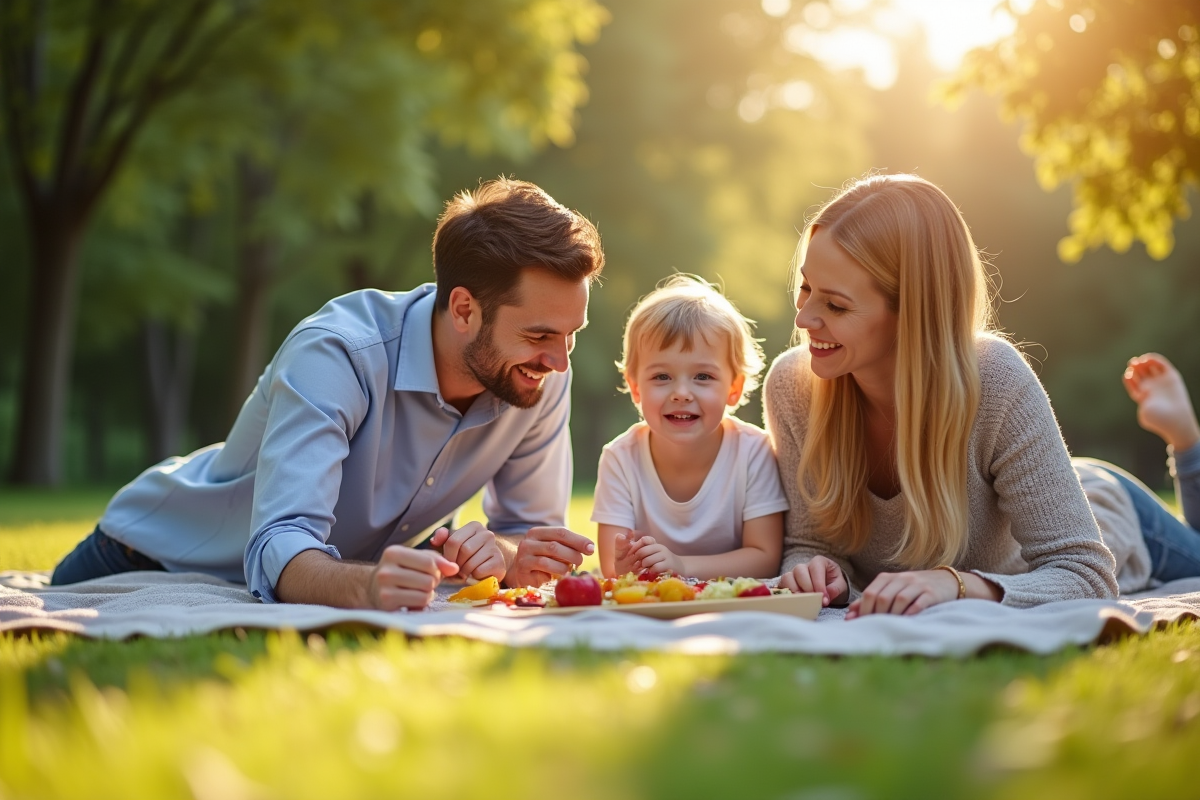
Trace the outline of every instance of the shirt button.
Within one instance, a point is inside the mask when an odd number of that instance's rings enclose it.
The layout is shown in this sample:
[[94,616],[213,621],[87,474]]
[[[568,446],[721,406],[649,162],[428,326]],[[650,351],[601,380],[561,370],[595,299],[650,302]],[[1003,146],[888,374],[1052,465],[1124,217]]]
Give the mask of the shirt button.
[[406,523],[401,526],[401,531],[406,532],[409,528],[409,524]]
[[428,477],[425,482],[427,486],[432,486],[434,483],[434,478],[432,477]]

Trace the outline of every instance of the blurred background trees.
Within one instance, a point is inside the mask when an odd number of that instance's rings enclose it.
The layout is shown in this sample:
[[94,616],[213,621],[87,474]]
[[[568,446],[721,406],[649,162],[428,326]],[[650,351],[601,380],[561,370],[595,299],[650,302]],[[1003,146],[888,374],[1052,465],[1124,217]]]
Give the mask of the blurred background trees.
[[[155,460],[223,439],[234,414],[275,347],[295,323],[332,296],[368,285],[401,290],[431,278],[429,243],[442,201],[502,172],[534,181],[599,224],[609,262],[574,356],[576,475],[592,481],[600,446],[637,418],[613,367],[625,314],[637,298],[674,269],[718,279],[758,327],[770,357],[788,347],[793,313],[788,285],[792,251],[807,213],[845,181],[870,169],[917,172],[944,187],[961,206],[1002,287],[1001,321],[1037,362],[1073,451],[1115,460],[1162,486],[1162,447],[1137,428],[1118,379],[1126,357],[1151,349],[1166,353],[1200,388],[1200,349],[1193,344],[1200,295],[1193,286],[1200,236],[1179,220],[1194,178],[1195,24],[1181,0],[1126,25],[1127,0],[1012,4],[997,18],[991,0],[606,0],[477,0],[452,5],[425,0],[259,0],[183,4],[16,1],[3,5],[4,152],[0,162],[0,467],[19,480],[121,483]],[[121,54],[142,38],[121,85],[164,80],[150,55],[188,8],[198,14],[191,37],[222,31],[182,84],[156,101],[93,203],[75,242],[78,298],[68,334],[59,444],[21,450],[18,439],[29,434],[28,343],[47,322],[30,299],[43,271],[23,174],[52,186],[71,92],[83,73],[94,9],[106,8],[107,49],[95,60],[99,86],[114,85]],[[43,91],[36,115],[22,105],[31,74],[22,64],[36,64]],[[1101,140],[1125,155],[1104,161]],[[103,102],[83,114],[94,129]],[[958,64],[972,44],[987,48]],[[741,415],[757,421],[757,402]]]
[[[81,250],[97,209],[110,193],[114,227],[144,245],[157,239],[164,260],[191,259],[202,273],[205,261],[226,260],[234,345],[227,350],[225,419],[230,421],[267,361],[269,298],[286,259],[321,230],[365,228],[375,216],[437,209],[429,147],[435,137],[517,157],[548,141],[570,144],[574,109],[586,95],[576,43],[594,39],[607,13],[589,0],[518,0],[466,3],[303,0],[190,0],[186,3],[13,0],[0,17],[0,61],[9,171],[23,215],[27,259],[24,344],[11,473],[17,483],[57,484],[73,356]],[[191,340],[209,292],[198,291],[187,266],[176,264],[176,279],[156,282],[184,308],[163,314],[160,302],[123,310],[144,318],[152,449],[163,455],[181,440],[194,348]],[[126,251],[109,263],[134,285],[155,268],[153,254]],[[223,210],[228,253],[206,257],[200,252],[216,211]],[[110,292],[136,304],[139,288],[115,286]],[[108,313],[116,309],[91,309],[105,339]]]

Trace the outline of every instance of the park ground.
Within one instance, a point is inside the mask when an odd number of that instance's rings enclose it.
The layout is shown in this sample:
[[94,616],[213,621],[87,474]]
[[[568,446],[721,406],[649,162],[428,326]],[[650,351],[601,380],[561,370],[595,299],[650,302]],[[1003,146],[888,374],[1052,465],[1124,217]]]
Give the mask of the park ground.
[[[1186,623],[1138,637],[1042,657],[999,649],[966,659],[837,658],[777,655],[718,657],[504,648],[459,639],[407,640],[404,636],[352,630],[309,635],[241,631],[171,640],[91,641],[64,635],[0,635],[0,798],[195,798],[199,800],[264,800],[268,798],[656,798],[746,797],[828,800],[880,798],[1200,798],[1195,758],[1200,751],[1200,624]],[[47,569],[91,529],[109,493],[99,490],[0,494],[0,569]],[[590,497],[580,495],[571,506],[574,528],[586,531]]]

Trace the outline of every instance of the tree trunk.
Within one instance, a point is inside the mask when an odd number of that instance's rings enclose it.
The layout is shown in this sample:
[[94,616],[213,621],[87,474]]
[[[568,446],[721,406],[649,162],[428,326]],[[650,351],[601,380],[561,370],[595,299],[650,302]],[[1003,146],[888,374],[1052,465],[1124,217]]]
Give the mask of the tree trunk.
[[62,451],[70,374],[73,358],[80,248],[86,223],[82,215],[55,217],[29,208],[32,260],[30,295],[24,346],[20,402],[17,420],[17,439],[11,479],[16,484],[58,486],[63,478]]
[[88,380],[78,381],[76,385],[83,384],[87,399],[83,406],[84,444],[84,453],[85,473],[90,481],[97,484],[103,483],[107,477],[106,438],[106,413],[108,402],[108,381],[88,376]]
[[274,280],[278,246],[272,238],[256,227],[259,211],[274,189],[274,174],[244,157],[238,159],[237,170],[239,209],[238,214],[238,230],[239,242],[237,260],[238,294],[235,312],[235,349],[229,407],[229,418],[231,425],[255,384],[267,360],[266,349],[270,292]]
[[[373,288],[374,283],[373,271],[371,260],[365,253],[359,252],[348,256],[344,263],[345,274],[351,291]],[[364,191],[358,196],[357,205],[359,217],[358,229],[356,233],[360,241],[368,241],[375,227],[376,207],[374,192]]]
[[351,291],[372,288],[372,283],[370,263],[364,255],[354,255],[347,258],[343,265],[348,286]]
[[173,332],[159,320],[147,320],[143,327],[151,413],[149,417],[149,454],[151,463],[157,463],[173,455],[181,454],[188,413],[195,359],[196,339],[194,334],[177,330]]

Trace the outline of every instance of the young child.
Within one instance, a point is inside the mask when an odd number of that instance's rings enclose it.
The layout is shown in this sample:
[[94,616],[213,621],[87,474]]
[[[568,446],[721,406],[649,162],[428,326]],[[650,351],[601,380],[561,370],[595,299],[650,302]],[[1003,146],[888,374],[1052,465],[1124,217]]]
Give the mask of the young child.
[[746,320],[714,286],[695,276],[677,275],[665,281],[635,307],[626,326],[621,369],[627,389],[643,420],[604,447],[601,458],[592,519],[599,526],[599,552],[603,574],[609,577],[640,570],[669,571],[704,579],[720,577],[766,577],[779,575],[783,533],[783,513],[788,507],[766,432],[727,413],[745,403],[764,366],[763,354]]

